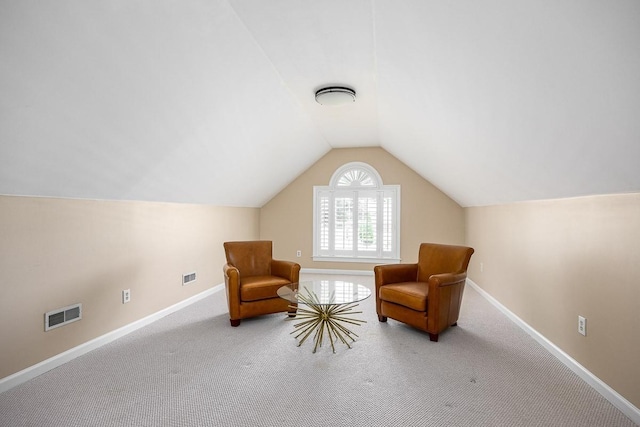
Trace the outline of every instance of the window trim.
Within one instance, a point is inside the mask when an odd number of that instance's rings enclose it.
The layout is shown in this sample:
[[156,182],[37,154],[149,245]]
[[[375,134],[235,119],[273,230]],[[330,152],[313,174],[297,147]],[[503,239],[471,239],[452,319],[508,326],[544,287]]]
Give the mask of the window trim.
[[[378,172],[371,166],[362,162],[352,162],[341,166],[333,173],[328,186],[313,186],[313,261],[388,264],[400,262],[400,225],[401,190],[400,185],[384,185]],[[378,200],[383,200],[386,195],[391,194],[394,201],[392,213],[393,231],[392,251],[390,256],[383,256],[380,248],[374,256],[335,255],[335,248],[331,250],[334,255],[320,254],[320,227],[319,208],[318,204],[321,196],[328,193],[331,207],[337,195],[351,193],[356,204],[360,193],[375,193]],[[349,185],[339,185],[341,178],[351,171],[363,170],[369,177],[366,185],[358,185],[354,182]]]

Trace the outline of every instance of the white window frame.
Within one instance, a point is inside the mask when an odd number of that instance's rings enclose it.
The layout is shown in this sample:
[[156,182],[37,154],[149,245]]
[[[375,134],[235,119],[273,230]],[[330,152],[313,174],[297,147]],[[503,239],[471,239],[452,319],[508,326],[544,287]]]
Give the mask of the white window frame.
[[[384,264],[389,263],[396,263],[400,261],[400,185],[384,185],[380,176],[372,166],[362,162],[350,162],[337,169],[332,176],[328,186],[313,186],[313,261],[370,263]],[[335,239],[335,205],[336,199],[352,199],[354,224],[351,232],[353,236],[358,235],[358,199],[369,196],[376,199],[376,219],[384,218],[384,197],[392,199],[391,216],[391,250],[384,251],[383,240],[386,234],[383,232],[384,220],[376,220],[376,239],[375,252],[357,249],[358,238],[354,238],[352,243],[355,247],[345,250],[336,250]],[[321,248],[321,198],[325,201],[326,212],[329,216],[329,230],[325,229],[328,248]]]

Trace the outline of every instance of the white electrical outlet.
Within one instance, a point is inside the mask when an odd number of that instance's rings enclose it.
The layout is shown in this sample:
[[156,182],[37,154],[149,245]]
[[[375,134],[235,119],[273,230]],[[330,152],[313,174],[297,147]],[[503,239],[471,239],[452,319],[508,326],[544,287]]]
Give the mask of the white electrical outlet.
[[122,291],[122,303],[125,304],[131,301],[131,293],[130,289],[128,289]]
[[582,316],[578,316],[578,331],[581,335],[586,336],[586,318]]
[[480,272],[483,272],[484,270],[484,265],[481,261],[480,266]]
[[296,252],[296,256],[299,257],[301,257],[301,250],[297,250]]

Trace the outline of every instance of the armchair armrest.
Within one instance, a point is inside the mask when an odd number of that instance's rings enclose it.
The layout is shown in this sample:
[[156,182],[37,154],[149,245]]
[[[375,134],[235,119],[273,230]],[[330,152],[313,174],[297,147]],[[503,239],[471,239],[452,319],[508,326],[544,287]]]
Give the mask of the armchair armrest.
[[375,280],[376,288],[386,284],[395,283],[415,281],[417,280],[418,263],[414,264],[397,264],[379,265],[374,267]]
[[291,282],[295,283],[299,282],[299,273],[301,268],[299,264],[294,262],[281,260],[271,260],[271,271],[272,275],[285,278]]
[[457,284],[466,280],[467,274],[465,273],[443,273],[439,274],[436,274],[429,277],[429,283],[430,289],[432,286],[439,287],[448,286]]
[[225,285],[229,310],[231,319],[238,319],[240,315],[239,307],[240,303],[240,283],[239,270],[235,267],[229,264],[225,264],[223,267],[223,271],[225,280]]
[[226,280],[225,281],[229,279],[236,281],[238,281],[239,277],[239,270],[235,267],[229,264],[225,264],[223,267],[223,272]]
[[427,302],[428,324],[428,328],[433,331],[440,331],[457,322],[465,281],[467,276],[466,272],[458,272],[454,273],[443,273],[430,276],[428,280],[428,298]]

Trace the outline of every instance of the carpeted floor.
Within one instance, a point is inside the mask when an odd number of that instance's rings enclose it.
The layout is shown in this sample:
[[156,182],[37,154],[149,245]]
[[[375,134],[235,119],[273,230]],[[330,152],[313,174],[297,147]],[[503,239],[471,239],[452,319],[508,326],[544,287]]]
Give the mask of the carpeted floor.
[[[366,324],[353,328],[360,337],[350,350],[340,344],[335,355],[327,344],[313,355],[311,341],[298,348],[291,333],[293,326],[282,313],[243,321],[239,328],[230,328],[224,292],[220,292],[0,395],[0,426],[400,426],[634,426],[630,420],[467,285],[459,326],[442,333],[438,343],[431,343],[427,335],[390,319],[385,325],[376,320],[374,296],[360,304]],[[353,280],[373,288],[373,277],[353,276]],[[302,275],[305,280],[318,276]]]

